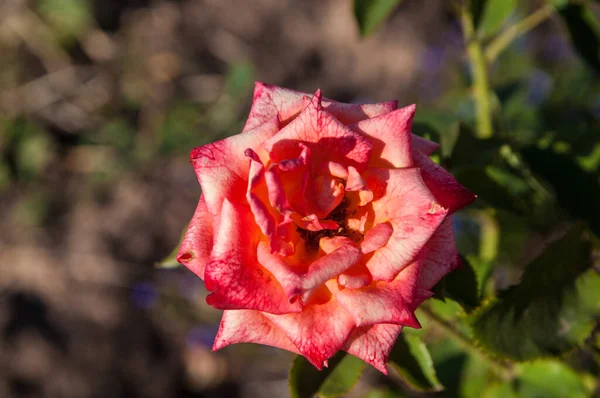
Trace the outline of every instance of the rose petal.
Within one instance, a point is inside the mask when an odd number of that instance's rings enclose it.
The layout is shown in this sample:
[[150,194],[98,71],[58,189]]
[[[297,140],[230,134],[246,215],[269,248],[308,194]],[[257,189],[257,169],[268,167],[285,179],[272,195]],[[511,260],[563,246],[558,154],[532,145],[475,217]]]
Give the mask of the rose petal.
[[213,345],[213,352],[232,344],[243,343],[254,343],[271,346],[287,350],[298,354],[299,352],[296,347],[285,334],[259,311],[247,310],[225,310],[223,314],[218,332]]
[[214,292],[207,297],[207,303],[218,309],[251,309],[278,314],[301,311],[299,303],[290,303],[281,286],[272,275],[257,262],[255,253],[261,233],[255,223],[250,209],[241,204],[233,203],[226,199],[223,203],[221,214],[222,221],[215,237],[215,243],[208,263],[205,270],[205,284],[207,289]]
[[424,249],[416,261],[420,269],[419,282],[419,286],[424,289],[430,289],[437,284],[442,277],[456,268],[460,265],[460,260],[455,241],[451,217],[447,217],[429,240]]
[[341,287],[351,289],[356,289],[364,287],[369,285],[372,281],[372,277],[369,271],[363,263],[359,262],[338,276],[337,282]]
[[419,268],[414,264],[402,270],[393,282],[375,282],[368,286],[357,289],[346,288],[340,289],[337,282],[332,280],[327,282],[327,287],[339,303],[352,315],[357,326],[364,326],[382,323],[397,324],[420,329],[420,325],[413,312],[421,302],[430,297],[433,293],[418,287]]
[[370,253],[386,245],[392,235],[393,231],[391,224],[386,222],[387,223],[380,223],[368,231],[365,235],[363,240],[360,244],[361,251],[365,254]]
[[303,109],[297,117],[270,139],[266,140],[264,147],[269,153],[272,161],[276,162],[293,157],[297,154],[298,143],[303,143],[311,149],[312,155],[317,162],[324,161],[332,161],[347,165],[351,165],[360,170],[364,169],[369,157],[371,145],[365,137],[351,130],[340,122],[328,112],[324,110],[321,104],[321,94],[318,90],[309,105]]
[[349,268],[357,262],[362,257],[359,249],[353,245],[348,244],[341,246],[330,253],[321,257],[313,262],[302,272],[298,272],[298,267],[294,267],[288,263],[280,256],[272,254],[265,243],[261,242],[258,247],[257,254],[258,260],[278,281],[282,286],[288,298],[293,302],[299,296],[304,304],[306,303],[312,291],[322,285],[328,280],[335,277]]
[[197,207],[182,241],[177,257],[177,261],[189,268],[193,272],[202,279],[204,279],[205,268],[209,258],[213,243],[213,231],[212,218],[208,211],[203,195],[201,195]]
[[380,324],[367,327],[361,327],[354,330],[345,346],[344,350],[370,364],[387,376],[388,373],[386,363],[394,345],[402,329],[401,325]]
[[321,220],[314,214],[304,217],[302,217],[296,213],[291,214],[292,219],[297,226],[303,229],[310,231],[320,231],[326,229],[335,230],[339,228],[339,224],[332,220]]
[[201,186],[208,210],[213,217],[214,230],[219,229],[219,214],[224,198],[236,201],[243,201],[246,191],[246,185],[249,169],[249,162],[244,153],[247,148],[258,149],[263,142],[279,131],[280,125],[276,118],[271,120],[244,134],[237,135],[193,149],[191,153],[191,161]]
[[375,214],[374,224],[389,222],[393,228],[393,232],[387,244],[376,251],[366,264],[375,280],[391,281],[401,270],[412,262],[447,215],[447,211],[437,204],[435,199],[422,180],[418,169],[410,168],[408,169],[369,169],[364,175],[369,187],[373,186],[373,191],[377,191],[375,197],[379,199],[372,201],[373,210]]
[[414,156],[416,164],[421,170],[423,180],[440,205],[449,210],[449,214],[470,204],[476,199],[476,196],[459,183],[449,172],[434,162],[428,157],[419,152],[415,152]]
[[331,358],[335,353],[343,347],[351,332],[355,327],[352,316],[343,309],[335,300],[328,297],[322,299],[318,297],[321,301],[305,307],[302,313],[281,315],[264,314],[267,318],[277,325],[296,346],[300,352],[316,367],[321,370],[326,363],[327,359]]
[[433,142],[412,133],[412,143],[413,149],[419,151],[425,155],[429,156],[435,152],[439,148],[439,144]]
[[412,122],[416,108],[414,104],[406,107],[390,112],[380,116],[364,120],[350,126],[350,128],[366,136],[373,145],[369,166],[373,167],[398,168],[413,167],[412,148],[412,137],[411,130]]
[[302,98],[305,94],[300,92],[256,81],[252,106],[245,126],[243,132],[250,130],[259,126],[280,114],[279,120],[284,124],[291,118],[301,111],[302,107]]
[[317,217],[324,218],[340,204],[344,197],[344,184],[337,178],[330,176],[320,176],[315,178],[308,193],[307,193],[311,199],[307,201],[310,209]]
[[[305,96],[310,97],[310,94],[263,83],[257,81],[255,85],[253,101],[249,116],[243,131],[247,131],[279,115],[279,120],[285,125],[304,108],[302,100]],[[361,120],[377,116],[391,111],[397,108],[398,101],[388,101],[383,103],[369,104],[347,104],[329,100],[325,100],[322,105],[335,117],[343,124],[350,124],[355,123]]]
[[354,167],[350,166],[348,168],[348,173],[347,180],[345,188],[346,191],[357,191],[361,189],[365,186],[365,182],[358,171]]
[[324,100],[323,103],[323,107],[337,119],[342,123],[346,125],[350,125],[358,122],[362,120],[373,118],[391,112],[397,108],[398,104],[396,100],[373,104],[350,104]]

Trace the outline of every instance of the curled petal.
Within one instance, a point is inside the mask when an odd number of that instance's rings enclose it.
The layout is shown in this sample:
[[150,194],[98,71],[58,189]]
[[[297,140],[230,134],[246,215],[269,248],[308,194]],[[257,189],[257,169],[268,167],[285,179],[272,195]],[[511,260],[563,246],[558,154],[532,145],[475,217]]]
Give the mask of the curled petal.
[[248,177],[249,165],[244,153],[247,148],[257,149],[267,139],[279,131],[280,125],[277,119],[271,119],[255,129],[249,131],[245,134],[241,134],[193,149],[191,153],[191,161],[201,186],[208,210],[213,217],[214,230],[219,228],[219,215],[224,198],[236,201],[243,201],[246,191],[246,181]]
[[423,251],[419,255],[416,261],[417,265],[420,269],[419,282],[419,286],[424,289],[431,289],[442,277],[456,268],[460,265],[460,260],[455,241],[451,217],[448,217],[440,226],[429,240]]
[[372,153],[369,163],[370,167],[400,168],[413,166],[412,149],[412,139],[411,128],[415,110],[415,105],[411,105],[406,107],[372,118],[361,121],[351,126],[352,129],[368,137],[373,146]]
[[393,232],[393,229],[390,223],[386,222],[384,223],[380,223],[375,226],[366,233],[363,240],[360,245],[363,254],[367,254],[372,252],[386,245],[390,238]]
[[439,148],[439,144],[433,142],[412,133],[412,143],[413,149],[418,151],[422,153],[427,156],[429,156],[435,152]]
[[302,107],[302,98],[304,93],[260,82],[256,82],[255,85],[252,107],[245,125],[243,132],[253,129],[273,118],[278,117],[284,124],[301,111]]
[[208,210],[203,196],[201,196],[195,212],[182,241],[177,257],[177,261],[189,268],[193,272],[202,279],[204,279],[204,271],[209,258],[213,243],[213,231],[212,218]]
[[476,198],[476,196],[459,183],[450,173],[426,156],[419,152],[415,152],[415,160],[417,165],[421,170],[422,177],[425,183],[440,205],[449,210],[449,214],[472,203]]
[[373,104],[350,104],[331,101],[323,101],[323,107],[341,122],[346,125],[350,125],[358,122],[362,120],[373,118],[391,112],[396,109],[398,105],[398,101],[394,100],[381,103]]
[[339,247],[330,253],[321,257],[310,264],[304,272],[299,272],[281,257],[270,253],[265,244],[261,242],[258,247],[258,260],[264,267],[272,273],[282,286],[288,298],[293,302],[297,297],[301,298],[303,303],[307,302],[314,289],[322,285],[328,280],[335,277],[357,263],[361,256],[360,250],[355,246],[348,244]]
[[433,293],[418,287],[418,267],[410,266],[401,271],[394,281],[388,283],[384,282],[376,282],[366,287],[355,289],[348,288],[340,289],[336,281],[328,281],[327,286],[333,295],[346,310],[352,314],[357,326],[373,325],[378,323],[397,324],[417,328],[421,327],[413,312],[421,302],[430,297]]
[[299,353],[296,347],[285,334],[259,311],[247,310],[226,310],[223,314],[218,332],[213,345],[213,352],[232,344],[243,343],[254,343],[271,346],[290,351],[294,353]]
[[311,189],[308,194],[312,197],[312,210],[318,217],[323,218],[327,216],[332,211],[341,203],[344,197],[344,185],[339,179],[329,176],[320,176],[315,179]]
[[321,94],[318,90],[310,102],[297,117],[270,139],[264,143],[264,147],[269,153],[272,161],[276,162],[293,157],[297,154],[298,143],[303,143],[310,148],[313,156],[319,161],[333,161],[338,163],[351,165],[363,170],[369,158],[371,145],[365,137],[351,130],[322,108],[321,102]]
[[418,169],[369,169],[366,179],[369,184],[375,183],[376,196],[380,198],[372,202],[373,210],[375,214],[374,224],[389,222],[393,230],[387,244],[374,252],[366,264],[375,280],[391,281],[401,270],[412,262],[447,215],[447,210],[437,205],[436,200],[426,187],[421,177]]
[[257,262],[255,254],[260,232],[255,223],[249,208],[243,205],[224,200],[221,215],[222,221],[215,237],[215,243],[205,270],[205,287],[212,292],[207,298],[207,303],[218,309],[250,309],[279,314],[301,311],[300,303],[289,303],[283,289],[273,276]]
[[[326,365],[326,361],[342,348],[355,326],[351,315],[333,299],[326,297],[318,297],[321,301],[305,307],[302,313],[281,315],[264,314],[267,318],[277,325],[296,346],[300,352],[316,367],[320,370]],[[326,291],[321,295],[328,295]]]
[[348,175],[346,184],[345,189],[347,191],[357,191],[361,189],[365,186],[365,182],[359,173],[354,167],[350,166],[348,169]]
[[348,340],[344,349],[347,352],[359,358],[372,365],[384,374],[388,374],[386,363],[394,345],[402,329],[400,325],[383,324],[373,325],[374,326],[356,328],[353,332]]
[[369,271],[365,265],[360,262],[351,267],[347,270],[338,276],[337,283],[343,288],[356,289],[368,286],[372,281],[372,277]]
[[324,229],[335,230],[339,228],[339,224],[337,222],[330,220],[320,220],[316,215],[312,214],[308,216],[301,218],[297,213],[291,214],[291,216],[295,224],[299,227],[306,230],[311,231],[320,231]]
[[[247,131],[279,115],[279,120],[285,125],[299,113],[303,108],[303,97],[310,97],[310,94],[263,83],[256,81],[255,86],[252,107],[243,131]],[[391,111],[397,108],[398,101],[388,101],[383,103],[371,104],[347,104],[329,100],[325,100],[322,105],[342,123],[347,124],[355,123],[361,120],[377,116]]]
[[[265,236],[269,239],[271,246],[271,251],[286,256],[293,253],[293,245],[289,242],[283,240],[279,230],[277,218],[270,211],[264,200],[260,198],[259,194],[261,190],[266,190],[270,199],[276,200],[279,198],[272,198],[278,194],[272,192],[275,188],[274,181],[266,179],[264,167],[257,155],[250,149],[246,149],[245,153],[250,159],[250,166],[248,186],[246,194],[246,198],[255,221]],[[287,204],[278,204],[282,207]]]

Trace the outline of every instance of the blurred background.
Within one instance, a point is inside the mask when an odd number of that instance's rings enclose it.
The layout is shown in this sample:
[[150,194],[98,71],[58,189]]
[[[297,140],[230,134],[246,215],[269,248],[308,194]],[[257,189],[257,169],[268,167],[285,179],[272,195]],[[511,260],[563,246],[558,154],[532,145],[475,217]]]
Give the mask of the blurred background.
[[[443,129],[460,119],[467,127],[475,119],[461,28],[443,0],[404,1],[374,35],[361,39],[350,1],[237,0],[0,0],[0,397],[288,397],[287,374],[293,356],[280,350],[246,344],[209,353],[221,314],[206,305],[203,282],[183,268],[155,266],[172,251],[195,208],[200,190],[188,157],[191,148],[240,132],[249,108],[255,79],[311,93],[320,87],[327,97],[346,102],[365,102],[398,99],[401,105],[417,103],[419,118]],[[581,140],[567,147],[579,155],[590,172],[598,169],[600,146],[590,144],[589,133],[599,134],[600,90],[592,71],[573,52],[565,27],[551,17],[531,32],[515,41],[491,68],[491,78],[503,105],[505,127],[521,142],[541,138],[529,132],[543,132],[556,125],[558,133],[546,137],[547,143],[560,146],[560,128]],[[500,241],[498,261],[518,265],[530,261],[533,252],[519,242],[535,242],[539,235],[521,225],[518,216],[502,220],[514,229]],[[466,377],[465,364],[453,350],[436,353],[448,372],[447,379]],[[351,396],[362,396],[371,388],[391,383],[373,369],[367,369]],[[469,235],[473,224],[459,216],[457,220],[463,252],[478,251]],[[519,272],[508,266],[495,274],[495,284],[504,287],[518,279]],[[504,24],[521,18],[540,2],[524,0]],[[444,396],[477,396],[450,386]],[[546,208],[539,208],[540,219],[561,218]],[[570,104],[568,116],[556,116],[566,100]],[[425,126],[415,130],[436,138]]]

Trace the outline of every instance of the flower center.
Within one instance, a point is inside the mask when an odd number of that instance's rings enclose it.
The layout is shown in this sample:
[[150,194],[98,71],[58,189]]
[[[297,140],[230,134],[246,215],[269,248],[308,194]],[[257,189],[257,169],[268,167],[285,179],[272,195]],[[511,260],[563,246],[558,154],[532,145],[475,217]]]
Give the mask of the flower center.
[[320,239],[325,237],[329,238],[337,236],[342,236],[347,237],[355,242],[359,241],[363,238],[363,234],[358,231],[353,229],[348,226],[348,216],[353,210],[348,208],[349,201],[344,197],[338,206],[333,209],[324,219],[337,222],[339,226],[337,229],[324,229],[317,231],[311,231],[297,226],[297,231],[302,239],[304,240],[306,250],[310,252],[318,251],[319,247]]

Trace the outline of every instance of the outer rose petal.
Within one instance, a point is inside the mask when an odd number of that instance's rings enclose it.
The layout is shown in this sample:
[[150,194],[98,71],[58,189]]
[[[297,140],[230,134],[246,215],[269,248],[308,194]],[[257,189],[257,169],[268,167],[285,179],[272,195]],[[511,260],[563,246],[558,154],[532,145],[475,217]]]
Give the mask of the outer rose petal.
[[449,214],[472,203],[476,198],[476,196],[459,183],[449,172],[434,162],[428,157],[419,152],[415,152],[414,156],[417,166],[421,168],[421,173],[425,183],[440,205],[449,210]]
[[299,113],[302,108],[302,97],[306,94],[277,86],[270,85],[260,82],[256,82],[255,86],[252,106],[245,126],[243,132],[250,130],[257,127],[280,114],[280,121],[285,121]]
[[[306,96],[310,97],[310,94],[296,91],[256,81],[252,106],[247,122],[242,132],[245,132],[254,128],[278,115],[281,122],[285,125],[303,109],[303,97]],[[398,101],[388,101],[383,103],[373,104],[349,104],[326,100],[322,105],[341,122],[345,124],[350,124],[355,123],[361,120],[377,116],[391,111],[397,108]]]
[[279,314],[301,311],[299,303],[290,304],[281,286],[269,272],[258,264],[255,254],[259,238],[261,234],[253,219],[250,209],[243,205],[232,203],[226,199],[223,203],[220,217],[222,221],[215,237],[215,243],[208,263],[205,270],[205,284],[207,289],[213,292],[207,299],[207,303],[218,309],[250,309]]
[[350,104],[331,101],[324,101],[323,106],[329,112],[343,124],[348,125],[367,119],[376,117],[392,111],[396,109],[398,105],[398,101],[397,100],[374,104]]
[[182,241],[177,257],[177,261],[183,264],[203,280],[205,268],[209,258],[213,243],[213,228],[211,215],[209,213],[203,195],[201,196],[194,214]]
[[386,363],[390,353],[402,329],[401,325],[382,324],[378,324],[368,327],[361,327],[354,330],[347,343],[344,349],[347,352],[359,358],[372,365],[384,374],[388,374]]
[[299,354],[298,350],[285,334],[259,311],[247,310],[225,310],[223,315],[218,332],[213,345],[213,352],[232,344],[243,343],[254,343],[266,345],[284,349]]
[[437,204],[436,200],[426,187],[419,173],[419,169],[369,169],[364,175],[370,188],[372,185],[377,199],[373,202],[373,209],[375,213],[375,224],[389,222],[393,228],[393,232],[385,246],[375,251],[373,255],[366,264],[372,274],[374,280],[392,281],[399,272],[413,261],[447,215],[447,211]]
[[334,296],[344,308],[353,315],[355,322],[357,326],[364,326],[382,323],[391,324],[397,324],[417,328],[421,327],[413,311],[426,299],[432,296],[432,292],[419,288],[419,268],[415,265],[411,265],[400,272],[394,281],[389,283],[383,282],[376,282],[366,287],[358,289],[339,289],[336,281],[330,280],[327,285]]
[[233,136],[226,139],[209,144],[193,149],[191,153],[191,161],[201,186],[208,210],[213,216],[214,227],[217,231],[219,224],[219,214],[224,198],[242,201],[245,194],[249,168],[249,162],[244,153],[247,148],[257,149],[267,139],[277,133],[280,126],[277,119],[272,119],[257,128],[246,133]]
[[342,124],[328,112],[324,110],[321,104],[321,94],[318,90],[309,105],[292,121],[264,143],[264,148],[269,152],[272,161],[277,162],[297,156],[299,142],[308,146],[311,150],[313,161],[332,161],[353,166],[360,170],[364,169],[369,158],[371,144],[365,137],[351,130]]
[[419,286],[424,289],[431,289],[445,275],[459,266],[460,260],[455,242],[451,217],[447,217],[427,243],[422,253],[420,253],[416,262],[421,271],[419,277]]
[[412,139],[411,128],[416,106],[411,105],[406,107],[390,112],[380,116],[358,122],[350,127],[354,130],[368,137],[373,146],[371,157],[369,163],[370,167],[398,168],[413,167],[412,146]]
[[427,156],[429,156],[439,148],[439,144],[433,142],[412,133],[412,143],[413,149],[419,151]]
[[352,316],[339,305],[335,299],[328,299],[323,303],[313,303],[305,307],[301,313],[280,315],[265,314],[274,324],[281,328],[304,356],[316,367],[320,370],[326,365],[326,361],[342,348],[351,332],[355,327]]

